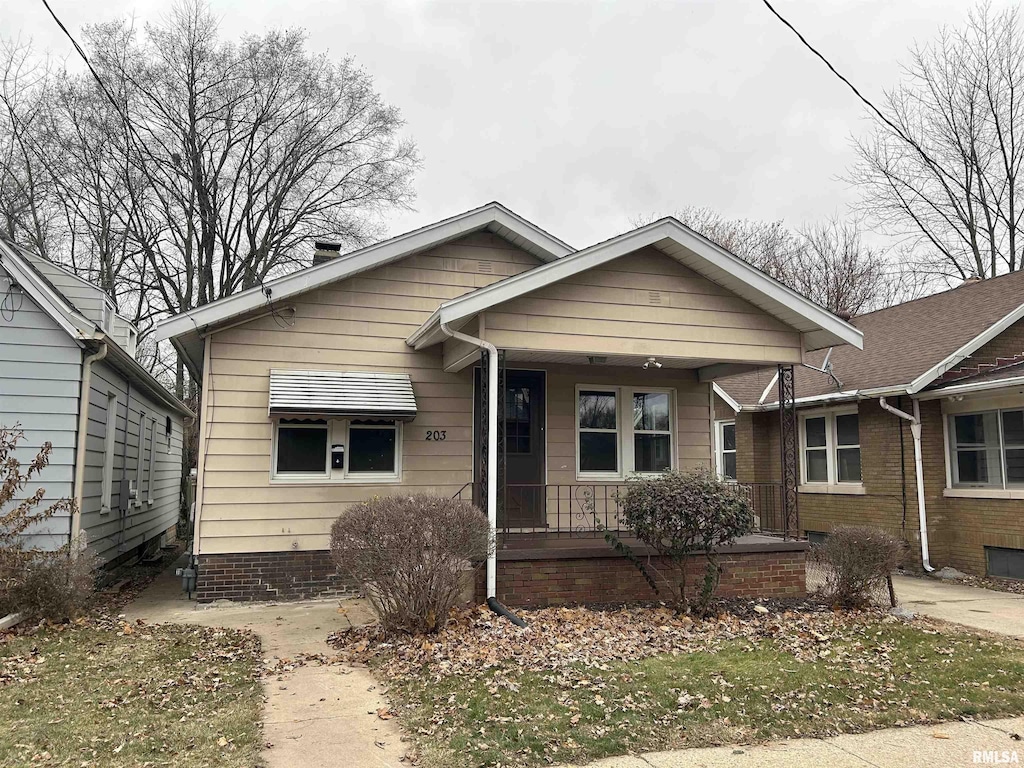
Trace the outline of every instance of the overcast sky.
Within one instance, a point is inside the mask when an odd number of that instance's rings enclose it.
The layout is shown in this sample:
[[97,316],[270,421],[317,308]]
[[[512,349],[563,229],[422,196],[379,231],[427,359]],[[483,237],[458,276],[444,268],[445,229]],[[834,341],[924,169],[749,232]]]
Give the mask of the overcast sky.
[[[631,216],[672,211],[687,205],[708,205],[736,218],[783,219],[793,225],[846,211],[855,194],[839,178],[852,159],[848,137],[865,129],[860,103],[756,0],[576,2],[408,2],[321,0],[211,0],[226,36],[282,25],[305,27],[313,50],[353,56],[371,73],[383,97],[401,109],[426,162],[417,180],[416,211],[392,215],[388,229],[395,234],[496,199],[575,246],[582,247],[627,229]],[[911,44],[930,40],[942,24],[961,24],[969,6],[962,0],[775,0],[775,6],[870,97],[877,98],[900,77],[899,64]],[[38,0],[0,0],[1,35],[19,35],[62,58],[71,48]],[[145,22],[165,12],[171,0],[49,0],[69,28],[126,14]]]

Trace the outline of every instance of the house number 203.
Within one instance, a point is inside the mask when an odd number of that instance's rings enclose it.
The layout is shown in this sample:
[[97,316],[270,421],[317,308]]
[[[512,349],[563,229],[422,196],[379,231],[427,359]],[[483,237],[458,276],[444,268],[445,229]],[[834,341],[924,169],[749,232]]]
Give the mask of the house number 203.
[[446,440],[446,430],[428,430],[426,433],[426,440],[431,441],[442,441]]

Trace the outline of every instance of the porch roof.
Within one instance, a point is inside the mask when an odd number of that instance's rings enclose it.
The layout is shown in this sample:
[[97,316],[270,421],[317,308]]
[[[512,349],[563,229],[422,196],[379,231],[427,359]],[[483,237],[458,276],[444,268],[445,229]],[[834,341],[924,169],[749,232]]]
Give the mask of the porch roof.
[[845,344],[849,344],[859,349],[863,347],[863,336],[860,330],[748,264],[728,251],[690,229],[674,218],[668,217],[520,274],[513,276],[444,303],[406,340],[409,345],[421,350],[447,339],[441,324],[459,328],[483,311],[644,248],[652,247],[759,308],[800,333],[805,351]]

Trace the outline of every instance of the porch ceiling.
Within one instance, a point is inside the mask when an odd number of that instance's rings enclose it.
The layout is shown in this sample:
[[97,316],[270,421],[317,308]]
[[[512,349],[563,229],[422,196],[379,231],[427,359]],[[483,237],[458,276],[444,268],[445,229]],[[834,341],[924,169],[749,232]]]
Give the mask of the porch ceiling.
[[[604,362],[591,364],[589,355],[578,353],[570,353],[538,351],[507,349],[505,353],[506,362],[529,362],[541,364],[554,364],[577,365],[595,368],[635,367],[639,368],[648,360],[647,356],[637,355],[597,355],[604,358]],[[689,370],[700,369],[716,364],[718,360],[683,358],[657,357],[657,361],[666,369],[685,369]],[[738,366],[747,371],[756,366]]]

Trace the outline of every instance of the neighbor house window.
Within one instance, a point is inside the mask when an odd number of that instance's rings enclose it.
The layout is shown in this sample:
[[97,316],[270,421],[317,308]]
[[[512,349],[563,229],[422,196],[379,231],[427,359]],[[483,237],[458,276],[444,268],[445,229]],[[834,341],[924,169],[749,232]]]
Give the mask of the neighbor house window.
[[719,421],[716,427],[716,465],[718,473],[723,479],[736,480],[736,428],[735,421]]
[[1024,486],[1024,410],[1013,409],[949,415],[949,423],[951,476],[954,487],[986,487],[1003,488]]
[[134,501],[136,506],[140,506],[143,499],[143,485],[145,473],[146,420],[145,412],[139,411],[139,429],[137,439],[137,453],[136,476],[134,485],[135,493],[135,497]]
[[859,417],[856,411],[805,415],[801,421],[802,465],[802,483],[807,484],[860,484],[862,480],[859,433]]
[[393,480],[399,477],[401,426],[395,420],[363,420],[287,419],[282,418],[275,423],[274,478],[283,480],[368,481]]
[[150,420],[150,428],[148,448],[148,472],[146,478],[146,499],[149,504],[153,504],[153,493],[155,450],[156,418]]
[[594,476],[620,477],[631,472],[650,473],[661,472],[671,468],[673,463],[672,397],[670,391],[647,389],[579,387],[577,394],[577,449],[578,473],[582,476]]
[[101,513],[108,513],[113,507],[113,482],[114,460],[116,445],[117,415],[117,397],[115,392],[109,392],[107,398],[105,421],[103,468],[101,490]]

